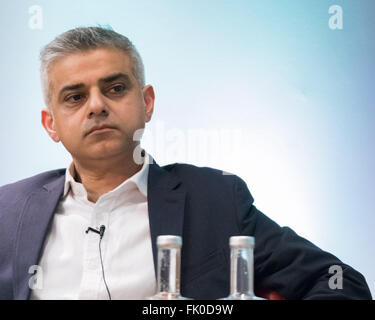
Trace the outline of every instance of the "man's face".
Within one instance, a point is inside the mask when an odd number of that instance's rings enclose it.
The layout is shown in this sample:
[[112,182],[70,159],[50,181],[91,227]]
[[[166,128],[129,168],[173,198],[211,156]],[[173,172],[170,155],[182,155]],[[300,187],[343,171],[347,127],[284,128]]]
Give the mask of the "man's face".
[[49,72],[51,99],[50,110],[46,109],[42,110],[42,124],[55,142],[61,141],[74,159],[87,160],[95,160],[104,159],[125,154],[131,155],[138,141],[133,141],[134,132],[138,129],[144,128],[146,122],[151,119],[154,101],[154,92],[151,86],[140,87],[132,72],[132,64],[130,58],[124,53],[115,49],[97,49],[91,51],[76,53],[60,59],[53,63]]

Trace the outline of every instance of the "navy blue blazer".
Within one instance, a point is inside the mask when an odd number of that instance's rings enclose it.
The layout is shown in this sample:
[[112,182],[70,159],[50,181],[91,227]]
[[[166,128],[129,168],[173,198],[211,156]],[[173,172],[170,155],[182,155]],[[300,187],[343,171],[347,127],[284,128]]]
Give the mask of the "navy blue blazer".
[[[323,251],[287,227],[281,227],[258,210],[253,204],[253,199],[244,181],[235,175],[223,175],[222,171],[209,168],[201,168],[185,164],[174,164],[161,167],[154,162],[150,167],[148,179],[148,203],[153,255],[155,269],[157,264],[156,236],[165,234],[182,236],[183,240],[181,267],[181,293],[185,296],[198,299],[215,299],[227,296],[229,292],[230,258],[229,237],[235,235],[250,235],[255,237],[254,268],[254,280],[255,292],[275,291],[286,299],[371,299],[371,294],[364,278],[361,274],[331,254]],[[0,188],[0,299],[28,299],[30,295],[29,280],[32,275],[27,272],[32,265],[38,265],[55,210],[63,193],[65,174],[65,168],[44,173]],[[343,289],[330,290],[328,283],[331,275],[328,271],[331,265],[340,265],[343,270]],[[60,280],[64,281],[63,273]]]

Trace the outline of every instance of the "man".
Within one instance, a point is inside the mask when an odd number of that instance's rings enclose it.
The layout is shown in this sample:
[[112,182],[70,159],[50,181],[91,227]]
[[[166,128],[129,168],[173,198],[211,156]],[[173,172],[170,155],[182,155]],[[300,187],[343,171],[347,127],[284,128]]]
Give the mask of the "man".
[[[181,292],[183,296],[201,299],[215,299],[227,296],[229,292],[229,237],[235,235],[250,235],[255,237],[254,279],[256,293],[263,296],[272,291],[287,299],[372,299],[363,276],[330,254],[321,250],[289,229],[280,227],[255,208],[252,197],[245,183],[235,175],[223,175],[222,171],[183,164],[175,164],[161,167],[140,147],[139,134],[153,115],[155,95],[152,85],[145,85],[142,61],[135,48],[127,38],[113,31],[97,27],[75,29],[62,34],[44,48],[41,53],[41,79],[47,108],[42,110],[41,117],[44,128],[53,141],[62,143],[73,158],[69,168],[47,172],[0,188],[0,299],[140,299],[156,294],[155,268],[157,264],[156,236],[165,234],[180,235],[183,239],[181,270]],[[328,284],[332,275],[328,270],[333,266],[342,270],[342,287],[334,289]]]

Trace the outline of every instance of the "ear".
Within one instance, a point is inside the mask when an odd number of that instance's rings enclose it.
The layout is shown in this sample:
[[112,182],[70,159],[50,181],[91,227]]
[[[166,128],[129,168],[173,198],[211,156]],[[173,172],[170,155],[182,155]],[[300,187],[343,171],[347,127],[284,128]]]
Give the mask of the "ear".
[[54,120],[52,113],[49,109],[42,109],[41,114],[41,121],[43,126],[48,134],[55,142],[59,142],[61,140],[60,139],[55,129],[55,125]]
[[145,104],[145,122],[149,122],[151,119],[153,113],[154,107],[155,95],[153,87],[151,85],[147,85],[142,89],[144,102]]

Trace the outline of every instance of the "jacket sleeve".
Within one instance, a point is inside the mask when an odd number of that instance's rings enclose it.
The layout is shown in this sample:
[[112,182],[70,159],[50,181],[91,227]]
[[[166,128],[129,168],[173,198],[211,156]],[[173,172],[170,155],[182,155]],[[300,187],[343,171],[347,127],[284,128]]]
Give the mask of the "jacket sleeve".
[[[255,292],[275,291],[286,299],[372,299],[370,291],[365,279],[362,274],[342,262],[335,256],[322,250],[307,240],[296,234],[292,229],[280,226],[258,210],[253,204],[253,199],[244,181],[238,178],[234,185],[234,195],[236,204],[238,223],[241,229],[241,234],[255,236],[254,265],[254,282]],[[342,270],[342,281],[340,285],[332,286],[332,282],[338,284],[334,277],[340,277],[338,270]],[[331,265],[335,267],[330,272]]]
[[19,207],[22,201],[18,201],[17,196],[7,187],[0,187],[0,300],[10,300],[14,299],[13,292],[13,266],[12,261],[14,253],[14,245],[17,226]]

